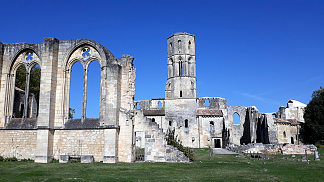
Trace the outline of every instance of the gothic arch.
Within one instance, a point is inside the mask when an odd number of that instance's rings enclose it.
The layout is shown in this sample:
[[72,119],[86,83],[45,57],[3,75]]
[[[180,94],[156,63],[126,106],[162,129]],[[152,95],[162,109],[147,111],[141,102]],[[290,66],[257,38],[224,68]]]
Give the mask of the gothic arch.
[[[13,115],[13,111],[14,99],[15,91],[16,73],[17,69],[21,66],[24,66],[28,74],[28,78],[29,78],[31,69],[36,65],[40,65],[39,66],[41,70],[42,64],[42,62],[39,56],[39,52],[30,45],[24,45],[23,47],[18,50],[15,54],[13,54],[12,58],[9,62],[7,78],[6,85],[4,110],[5,118],[5,123],[8,123],[11,119]],[[33,58],[28,60],[27,60],[26,56],[28,56],[28,55]],[[27,90],[27,95],[29,95],[29,93]],[[28,102],[28,99],[25,100]],[[25,83],[28,84],[29,86],[29,83]],[[29,54],[31,53],[32,55]],[[26,88],[21,88],[24,89]]]
[[[62,103],[63,117],[64,123],[69,119],[68,115],[69,115],[70,98],[71,78],[71,73],[72,67],[76,62],[80,62],[82,64],[84,72],[83,81],[83,89],[82,112],[82,120],[86,119],[87,96],[88,74],[88,68],[91,62],[96,61],[98,62],[101,68],[101,74],[100,85],[102,85],[104,76],[103,76],[106,72],[104,68],[108,64],[110,64],[109,60],[106,60],[106,55],[102,53],[104,51],[99,52],[100,50],[96,45],[91,43],[91,41],[86,43],[83,42],[76,46],[68,53],[67,60],[65,60],[64,84],[63,91],[64,95]],[[85,52],[84,51],[86,48],[88,52],[86,56],[84,56]],[[101,100],[101,95],[102,91],[100,87],[100,102]],[[101,101],[99,107],[101,109]],[[100,113],[99,116],[100,118]]]

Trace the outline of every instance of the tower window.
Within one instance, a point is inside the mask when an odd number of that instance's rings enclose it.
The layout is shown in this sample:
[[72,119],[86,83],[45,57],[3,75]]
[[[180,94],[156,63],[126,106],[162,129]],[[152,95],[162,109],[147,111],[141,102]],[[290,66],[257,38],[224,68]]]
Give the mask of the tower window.
[[181,53],[181,40],[178,40],[178,52]]
[[180,97],[182,97],[182,91],[180,91]]
[[190,51],[191,47],[191,41],[189,41],[188,44],[188,48]]
[[170,42],[169,46],[170,44],[170,48],[172,48],[172,42]]
[[185,123],[185,128],[188,128],[188,120],[186,118]]
[[179,70],[180,76],[183,76],[183,64],[181,60],[179,63]]
[[169,121],[169,126],[172,126],[172,121]]

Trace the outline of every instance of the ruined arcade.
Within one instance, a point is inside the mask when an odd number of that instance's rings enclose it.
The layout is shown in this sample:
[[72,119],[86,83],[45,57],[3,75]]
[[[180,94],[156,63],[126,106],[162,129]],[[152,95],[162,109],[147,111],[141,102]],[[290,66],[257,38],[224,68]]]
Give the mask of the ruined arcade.
[[[271,113],[260,113],[256,107],[228,106],[226,99],[217,97],[209,97],[197,98],[196,75],[195,36],[187,33],[177,33],[167,38],[167,58],[166,62],[167,76],[165,87],[165,98],[138,101],[134,101],[136,70],[133,64],[134,58],[128,55],[124,55],[120,58],[115,58],[107,48],[91,40],[85,39],[61,40],[54,38],[45,38],[42,44],[32,44],[22,43],[4,44],[0,43],[0,118],[0,156],[14,156],[21,159],[31,158],[40,163],[47,163],[54,158],[64,162],[64,157],[71,156],[90,159],[106,163],[125,162],[132,162],[136,160],[136,152],[139,148],[144,150],[144,161],[175,162],[189,162],[188,158],[181,152],[166,143],[165,138],[167,130],[174,130],[183,145],[194,148],[224,148],[228,146],[236,146],[250,143],[279,144],[286,143],[299,144],[299,124],[303,122],[303,113],[306,105],[294,100],[289,100],[286,107],[280,107],[278,111]],[[96,60],[101,66],[99,118],[88,118],[86,113],[87,103],[87,81],[89,64]],[[83,83],[82,117],[73,119],[69,117],[69,112],[71,76],[71,68],[76,62],[80,62],[84,68]],[[34,93],[30,93],[29,82],[32,69],[36,64],[41,69],[39,99],[36,103]],[[17,71],[19,67],[25,68],[26,83],[24,88],[17,88],[15,84]],[[239,117],[239,123],[233,123],[233,117],[236,113]]]

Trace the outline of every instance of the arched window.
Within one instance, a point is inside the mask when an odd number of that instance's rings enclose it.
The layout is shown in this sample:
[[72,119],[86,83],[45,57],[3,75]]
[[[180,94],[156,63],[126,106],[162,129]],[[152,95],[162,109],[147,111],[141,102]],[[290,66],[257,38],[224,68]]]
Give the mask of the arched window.
[[162,102],[160,101],[158,101],[158,108],[161,109],[162,107]]
[[210,132],[213,132],[214,130],[214,122],[212,121],[210,121]]
[[233,116],[233,124],[240,124],[240,117],[238,113],[234,113]]
[[172,126],[172,121],[169,121],[169,126]]
[[81,118],[82,117],[83,95],[83,83],[84,73],[83,65],[79,62],[77,62],[73,64],[71,71],[70,90],[70,103],[69,105],[70,109],[74,110],[74,113],[69,113],[69,119],[77,118]]
[[283,137],[286,138],[287,136],[286,137],[286,132],[284,131],[283,133]]
[[178,40],[178,52],[181,53],[181,48],[182,44],[181,46],[181,40]]
[[[41,70],[39,65],[37,64],[32,67],[28,65],[22,64],[24,65],[20,65],[16,71],[14,94],[13,110],[12,117],[15,118],[35,118],[38,116],[40,83]],[[33,60],[33,53],[27,53],[26,56],[26,61],[30,61]]]
[[276,118],[276,114],[272,114],[272,118]]
[[152,122],[155,122],[155,118],[152,118]]
[[190,51],[191,47],[191,41],[189,41],[188,44],[188,48]]
[[210,106],[210,102],[209,99],[205,99],[205,106],[208,107]]
[[140,107],[140,103],[136,103],[136,109],[138,109],[139,111]]
[[100,63],[96,61],[92,61],[89,66],[87,70],[88,71],[87,82],[87,98],[86,113],[86,117],[89,118],[99,118],[100,98],[100,92],[101,72],[101,68]]
[[188,128],[188,120],[186,118],[185,123],[185,128]]

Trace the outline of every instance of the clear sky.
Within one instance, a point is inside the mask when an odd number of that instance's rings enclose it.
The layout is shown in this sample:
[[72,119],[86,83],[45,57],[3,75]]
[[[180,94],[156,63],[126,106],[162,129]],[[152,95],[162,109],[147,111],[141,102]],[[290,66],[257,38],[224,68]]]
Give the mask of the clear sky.
[[[197,89],[197,97],[222,97],[227,99],[228,105],[255,106],[262,112],[275,112],[290,99],[298,100],[307,104],[310,100],[312,91],[324,85],[324,0],[274,0],[262,1],[258,0],[198,1],[178,1],[174,0],[150,1],[99,1],[93,0],[89,1],[33,0],[2,0],[0,6],[1,13],[0,34],[0,41],[4,43],[26,42],[31,43],[42,43],[43,37],[55,37],[59,39],[66,39],[87,38],[95,40],[105,46],[118,58],[123,54],[129,54],[135,58],[134,63],[137,69],[136,88],[135,100],[140,100],[154,98],[164,98],[164,86],[167,77],[166,56],[166,38],[176,32],[187,32],[196,35]],[[89,110],[88,113],[97,112]]]

